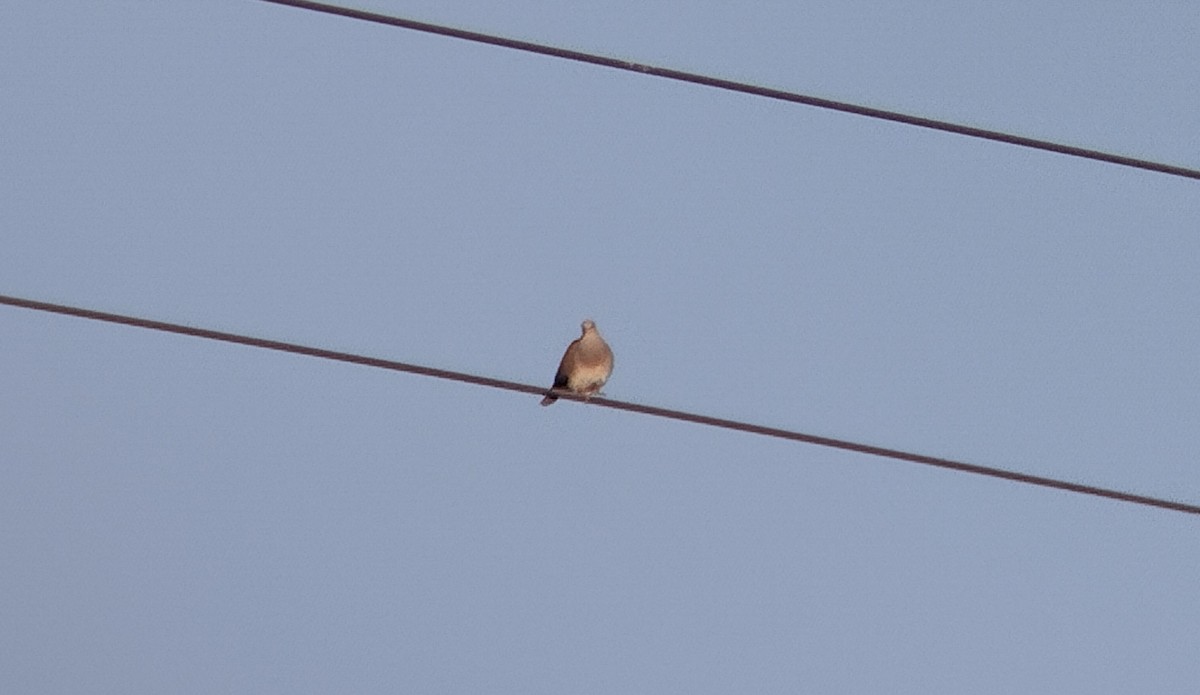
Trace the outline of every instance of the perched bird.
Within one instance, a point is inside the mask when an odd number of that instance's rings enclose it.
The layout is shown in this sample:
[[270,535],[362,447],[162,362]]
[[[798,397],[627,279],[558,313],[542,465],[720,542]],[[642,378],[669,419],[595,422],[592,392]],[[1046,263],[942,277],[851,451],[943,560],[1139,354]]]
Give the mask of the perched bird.
[[581,323],[582,335],[569,345],[561,360],[553,385],[541,402],[541,406],[548,406],[557,400],[554,391],[563,389],[589,397],[596,394],[605,384],[613,370],[613,353],[598,331],[593,321],[587,319]]

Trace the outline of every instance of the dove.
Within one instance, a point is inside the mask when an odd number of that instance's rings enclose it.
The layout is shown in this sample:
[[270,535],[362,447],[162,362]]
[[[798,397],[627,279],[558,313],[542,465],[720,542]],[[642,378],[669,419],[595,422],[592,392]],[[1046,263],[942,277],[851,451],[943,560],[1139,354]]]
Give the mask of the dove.
[[614,360],[612,351],[600,334],[592,320],[586,320],[581,323],[582,335],[568,346],[559,365],[551,390],[547,392],[541,402],[541,406],[547,406],[557,401],[557,396],[553,392],[565,390],[589,397],[599,392],[612,373]]

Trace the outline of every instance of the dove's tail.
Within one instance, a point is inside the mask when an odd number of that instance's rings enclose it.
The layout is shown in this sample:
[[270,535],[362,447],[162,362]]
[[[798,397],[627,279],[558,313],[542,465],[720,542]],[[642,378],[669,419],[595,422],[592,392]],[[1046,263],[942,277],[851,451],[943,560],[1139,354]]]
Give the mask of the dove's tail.
[[548,406],[552,404],[558,400],[557,396],[553,396],[548,391],[547,393],[540,403],[540,405],[544,406]]

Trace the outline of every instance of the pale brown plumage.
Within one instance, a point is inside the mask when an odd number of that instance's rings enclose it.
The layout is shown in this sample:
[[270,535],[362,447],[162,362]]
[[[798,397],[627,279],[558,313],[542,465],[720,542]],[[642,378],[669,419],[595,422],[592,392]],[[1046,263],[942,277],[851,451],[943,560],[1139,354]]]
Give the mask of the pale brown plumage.
[[552,388],[541,401],[541,405],[547,406],[558,400],[553,392],[564,390],[590,397],[598,392],[603,387],[613,370],[613,354],[608,345],[600,335],[593,321],[586,320],[581,324],[582,335],[568,346],[559,365]]

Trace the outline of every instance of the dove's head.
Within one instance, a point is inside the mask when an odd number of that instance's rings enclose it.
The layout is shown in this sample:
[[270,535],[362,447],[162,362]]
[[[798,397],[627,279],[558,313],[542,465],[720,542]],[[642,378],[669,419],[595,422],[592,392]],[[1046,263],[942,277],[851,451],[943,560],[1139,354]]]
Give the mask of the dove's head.
[[594,331],[596,328],[595,324],[591,319],[587,319],[582,322],[581,327],[583,332],[586,333],[589,331]]

